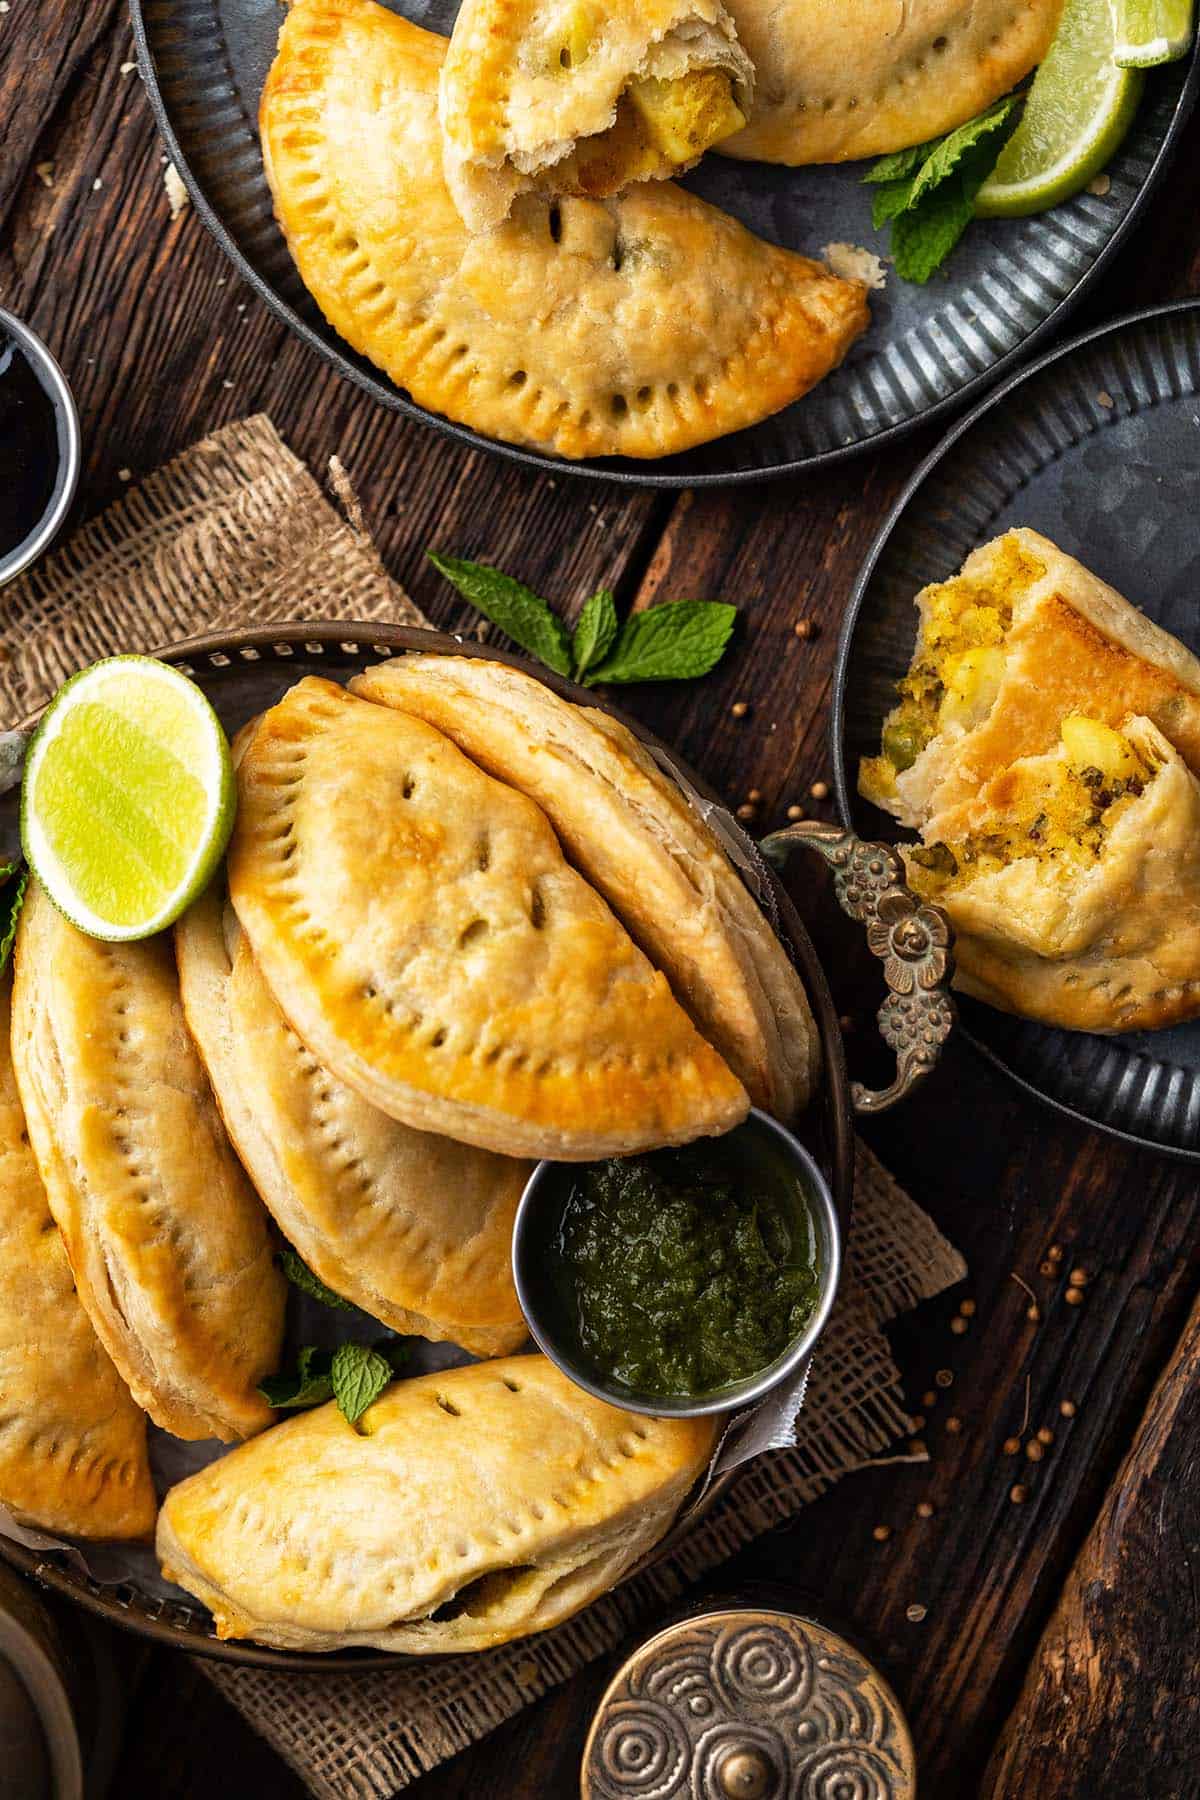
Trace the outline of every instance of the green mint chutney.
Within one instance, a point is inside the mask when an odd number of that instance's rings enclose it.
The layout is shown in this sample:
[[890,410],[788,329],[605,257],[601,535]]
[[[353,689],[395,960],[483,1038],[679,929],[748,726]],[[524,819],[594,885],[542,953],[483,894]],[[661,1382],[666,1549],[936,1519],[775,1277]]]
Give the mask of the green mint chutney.
[[699,1396],[755,1374],[772,1363],[801,1332],[814,1311],[818,1294],[818,1251],[814,1225],[800,1182],[790,1167],[715,1139],[682,1148],[567,1170],[569,1190],[551,1252],[550,1278],[581,1357],[602,1379],[615,1379],[636,1392],[670,1396]]

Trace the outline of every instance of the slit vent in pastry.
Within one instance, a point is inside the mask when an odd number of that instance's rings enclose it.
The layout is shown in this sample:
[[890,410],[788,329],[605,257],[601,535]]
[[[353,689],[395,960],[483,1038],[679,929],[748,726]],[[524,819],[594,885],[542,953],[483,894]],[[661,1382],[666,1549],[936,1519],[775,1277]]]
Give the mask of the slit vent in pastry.
[[233,1143],[274,1218],[311,1269],[332,1289],[395,1331],[454,1342],[480,1356],[500,1355],[521,1347],[528,1335],[512,1282],[510,1247],[514,1213],[531,1166],[402,1125],[372,1106],[320,1065],[281,1014],[223,898],[220,883],[193,905],[175,929],[184,1007]]
[[240,756],[238,817],[227,862],[231,900],[263,976],[293,1028],[321,1064],[393,1118],[507,1155],[587,1160],[720,1134],[744,1118],[749,1103],[742,1085],[691,1022],[597,893],[568,865],[544,813],[525,796],[489,777],[426,722],[347,694],[331,682],[307,677],[263,718]]
[[244,1437],[266,1425],[273,1416],[255,1386],[278,1365],[286,1284],[273,1263],[267,1216],[233,1155],[184,1019],[169,935],[131,944],[103,944],[77,931],[32,882],[22,911],[16,944],[12,1042],[14,1066],[34,1151],[52,1212],[62,1233],[81,1300],[100,1339],[139,1404],[164,1429],[184,1439]]
[[711,1420],[654,1420],[631,1415],[588,1397],[540,1355],[484,1363],[394,1384],[364,1414],[356,1431],[332,1403],[281,1424],[170,1490],[160,1515],[157,1549],[164,1573],[211,1608],[219,1635],[317,1652],[357,1645],[421,1654],[476,1650],[549,1629],[607,1590],[661,1538],[709,1460],[716,1433]]
[[350,683],[354,692],[422,718],[451,738],[482,768],[530,796],[543,809],[569,858],[606,899],[651,961],[666,974],[679,1001],[741,1079],[755,1104],[786,1120],[804,1108],[819,1070],[819,1042],[802,984],[786,953],[712,833],[626,728],[597,710],[573,706],[524,673],[484,659],[408,655],[370,670]]

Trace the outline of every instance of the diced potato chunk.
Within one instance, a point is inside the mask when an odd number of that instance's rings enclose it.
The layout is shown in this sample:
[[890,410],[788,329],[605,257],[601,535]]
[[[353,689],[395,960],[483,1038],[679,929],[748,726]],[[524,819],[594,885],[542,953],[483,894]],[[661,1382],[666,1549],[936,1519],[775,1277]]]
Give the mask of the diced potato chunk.
[[708,146],[732,134],[745,124],[745,117],[735,100],[729,75],[717,70],[694,70],[674,80],[648,77],[632,82],[626,92],[652,142],[672,164],[685,164],[700,155]]
[[1003,676],[1005,663],[1003,650],[994,646],[978,646],[947,658],[944,667],[945,692],[939,710],[939,725],[954,724],[968,730],[987,717],[995,701]]
[[1147,772],[1145,766],[1126,737],[1115,728],[1078,714],[1065,717],[1061,726],[1061,737],[1070,764],[1077,769],[1095,768],[1109,782],[1145,779]]

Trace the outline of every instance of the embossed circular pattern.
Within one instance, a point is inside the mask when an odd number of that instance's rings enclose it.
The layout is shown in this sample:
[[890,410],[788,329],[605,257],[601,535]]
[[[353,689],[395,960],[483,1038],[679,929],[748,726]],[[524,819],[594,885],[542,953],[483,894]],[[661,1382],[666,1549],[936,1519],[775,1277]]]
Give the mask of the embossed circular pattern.
[[[917,474],[872,548],[843,629],[834,713],[834,762],[842,818],[864,836],[897,838],[897,826],[855,794],[858,759],[878,750],[880,724],[911,655],[915,626],[914,596],[923,585],[955,572],[972,549],[1016,524],[1032,525],[1081,560],[1195,651],[1200,651],[1196,596],[1200,575],[1195,520],[1200,509],[1200,304],[1188,302],[1123,320],[1076,340],[1004,387],[956,428]],[[1200,1021],[1161,1031],[1105,1037],[1051,1030],[961,999],[961,1028],[989,1058],[1035,1095],[1105,1130],[1200,1161]]]
[[[651,486],[678,487],[759,479],[836,459],[885,440],[962,401],[1057,324],[1124,235],[1161,168],[1200,88],[1200,59],[1153,72],[1134,129],[1107,170],[1110,185],[1103,196],[1086,193],[1038,219],[976,223],[945,274],[922,289],[891,278],[885,291],[872,296],[873,327],[839,370],[805,399],[756,427],[683,455],[647,465],[620,459],[575,465],[496,443],[420,409],[334,334],[303,289],[275,223],[255,128],[259,98],[279,29],[279,0],[131,0],[145,82],[167,145],[202,216],[249,283],[296,333],[375,397],[461,439],[534,466]],[[886,248],[882,234],[873,233],[861,165],[792,170],[713,156],[688,178],[686,184],[772,241],[818,257],[832,241]],[[443,34],[451,28],[458,0],[387,0],[416,22]]]
[[916,1784],[912,1743],[900,1706],[884,1678],[844,1639],[816,1622],[785,1613],[745,1609],[714,1613],[676,1624],[643,1644],[620,1670],[602,1700],[585,1749],[581,1782],[582,1800],[736,1800],[739,1794],[766,1800],[914,1800]]

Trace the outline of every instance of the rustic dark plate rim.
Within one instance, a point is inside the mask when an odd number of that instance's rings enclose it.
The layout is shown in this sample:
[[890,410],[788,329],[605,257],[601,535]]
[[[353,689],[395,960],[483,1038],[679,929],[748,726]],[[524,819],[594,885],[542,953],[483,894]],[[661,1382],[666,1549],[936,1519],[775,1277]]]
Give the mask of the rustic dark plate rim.
[[[876,569],[893,533],[923,485],[953,449],[986,416],[1026,382],[1033,381],[1062,360],[1133,327],[1186,314],[1200,315],[1200,296],[1152,305],[1127,312],[1070,338],[1034,362],[1018,369],[958,421],[918,466],[895,501],[871,545],[855,583],[840,629],[835,661],[830,739],[837,810],[845,827],[856,830],[855,803],[846,765],[846,705],[849,664],[860,615]],[[1146,1149],[1181,1162],[1200,1164],[1200,1149],[1166,1143],[1086,1113],[1038,1087],[977,1036],[960,1014],[956,1035],[1029,1097],[1065,1118],[1133,1148]]]
[[[221,666],[210,660],[220,655],[236,666],[251,653],[290,643],[301,665],[308,645],[326,646],[362,666],[376,649],[389,656],[407,650],[441,651],[501,662],[532,675],[568,701],[600,708],[624,724],[646,746],[666,752],[698,795],[721,806],[724,826],[769,879],[779,915],[778,934],[800,971],[817,1026],[823,1058],[821,1090],[830,1186],[844,1242],[848,1237],[853,1191],[855,1130],[849,1079],[838,1015],[818,951],[777,873],[755,854],[754,843],[707,783],[665,741],[632,716],[525,657],[425,627],[348,620],[279,622],[237,630],[217,630],[174,641],[149,655],[192,668],[198,659],[210,658],[208,674],[218,677]],[[224,1641],[172,1621],[170,1608],[184,1603],[165,1601],[152,1614],[130,1584],[102,1584],[0,1533],[0,1558],[47,1588],[108,1622],[155,1642],[231,1664],[329,1674],[457,1661],[476,1652],[446,1658],[369,1649],[321,1653],[288,1652],[244,1641]],[[669,1555],[735,1481],[737,1470],[716,1477],[646,1556],[617,1583],[617,1587]],[[18,729],[28,729],[45,708],[21,720]],[[324,650],[307,658],[317,662]]]
[[628,487],[672,491],[758,484],[845,463],[854,457],[894,446],[914,432],[946,418],[1022,365],[1063,326],[1137,225],[1175,155],[1184,128],[1200,94],[1200,33],[1193,48],[1185,84],[1139,193],[1094,261],[1044,319],[1019,343],[957,389],[918,413],[856,442],[758,468],[688,474],[635,467],[606,467],[597,462],[560,459],[491,438],[416,404],[395,385],[356,366],[349,356],[311,327],[250,264],[200,185],[176,132],[160,87],[141,0],[128,0],[140,73],[161,137],[203,223],[237,271],[272,313],[315,353],[379,403],[427,426],[471,449],[497,455],[541,473]]

